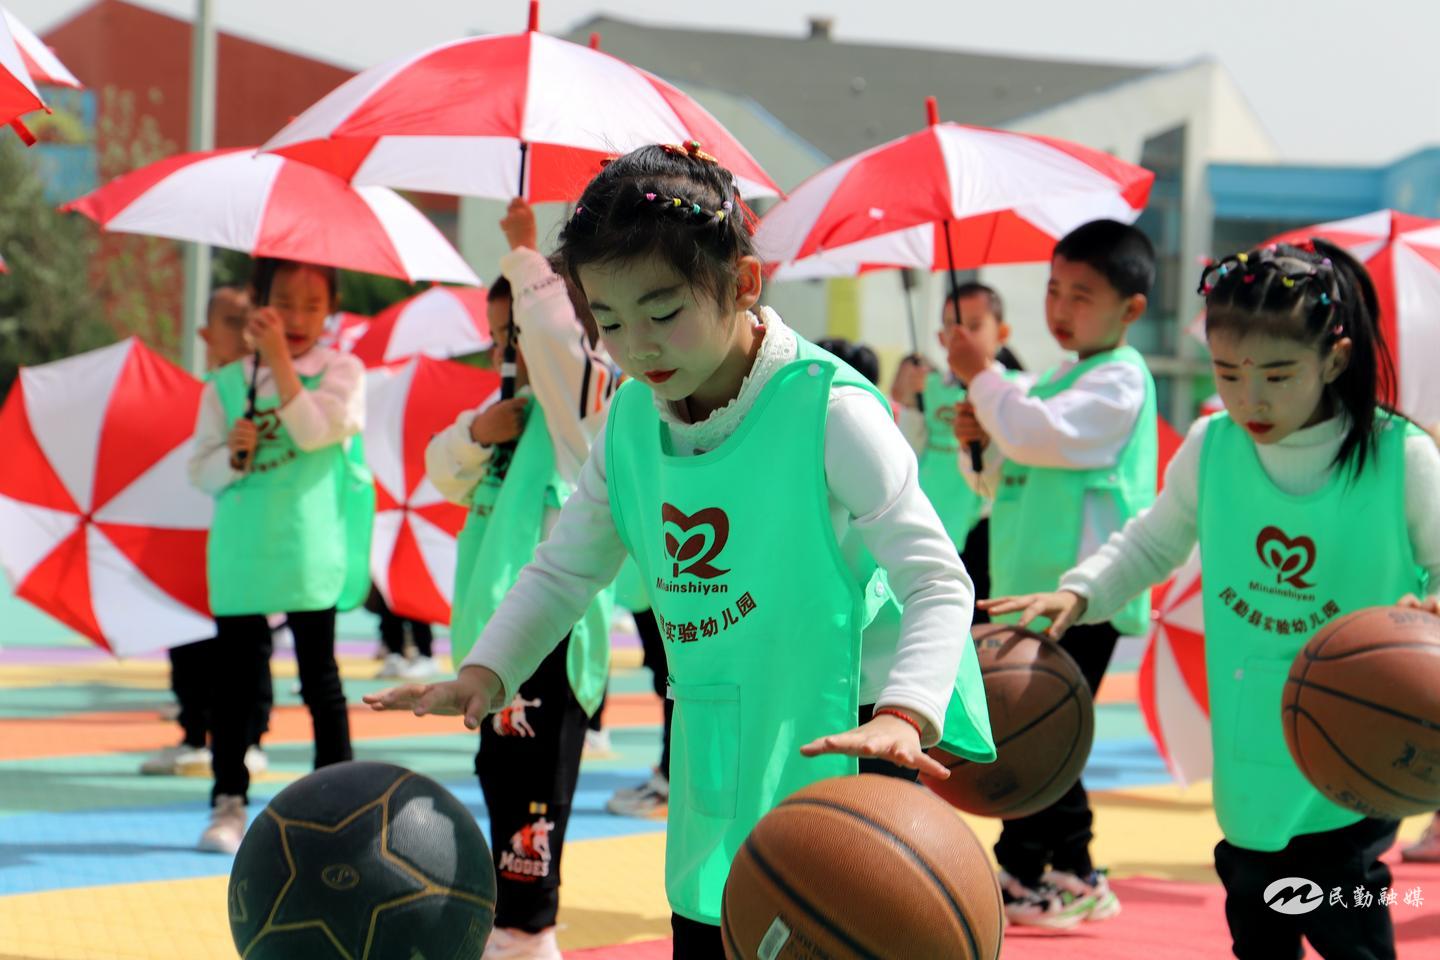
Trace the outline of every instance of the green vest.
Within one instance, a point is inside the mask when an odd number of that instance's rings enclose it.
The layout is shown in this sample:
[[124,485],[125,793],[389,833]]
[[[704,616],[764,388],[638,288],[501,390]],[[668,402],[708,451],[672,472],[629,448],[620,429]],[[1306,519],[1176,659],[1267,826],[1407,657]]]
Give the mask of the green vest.
[[376,499],[373,475],[366,463],[363,435],[355,435],[347,445],[342,467],[342,512],[345,520],[346,540],[346,575],[337,607],[342,612],[356,608],[365,602],[371,590],[370,555]]
[[964,401],[967,392],[965,387],[946,378],[939,373],[930,373],[922,393],[927,434],[926,446],[919,458],[919,478],[920,486],[934,506],[951,540],[962,551],[970,532],[979,518],[985,501],[966,483],[959,464],[960,445],[953,431],[955,405]]
[[[1158,460],[1155,385],[1141,354],[1125,345],[1083,360],[1059,378],[1052,369],[1030,388],[1029,396],[1046,400],[1073,386],[1080,377],[1099,365],[1118,361],[1130,363],[1144,374],[1145,400],[1130,436],[1114,466],[1091,470],[1033,467],[1007,460],[1003,466],[991,516],[990,535],[991,595],[999,597],[1054,591],[1063,574],[1076,565],[1082,540],[1086,494],[1097,491],[1114,497],[1121,526],[1153,503],[1157,484]],[[1150,603],[1148,591],[1110,618],[1115,628],[1125,635],[1141,635],[1149,630]],[[1012,623],[1018,614],[995,618]]]
[[[216,616],[321,610],[336,606],[346,577],[346,534],[342,506],[345,451],[342,443],[309,452],[301,451],[277,415],[278,397],[260,397],[255,418],[259,439],[250,470],[218,494],[207,544],[207,571],[211,611]],[[213,381],[230,427],[245,414],[248,389],[243,361],[216,370]],[[322,375],[299,378],[306,389],[317,387]]]
[[[670,694],[675,704],[665,882],[672,910],[690,919],[717,925],[730,861],[757,821],[790,793],[818,780],[857,772],[856,759],[842,756],[800,757],[799,746],[819,737],[851,729],[857,721],[862,629],[894,604],[883,578],[847,566],[831,524],[824,461],[825,426],[832,382],[868,388],[882,405],[885,401],[860,374],[802,339],[798,358],[770,378],[739,428],[715,450],[676,457],[647,387],[634,381],[619,389],[610,408],[606,455],[610,503],[617,530],[645,578],[666,643]],[[984,717],[983,689],[977,671],[968,687]],[[962,629],[955,639],[972,647]]]
[[1286,679],[1296,655],[1318,629],[1338,617],[1366,607],[1394,604],[1404,593],[1423,592],[1424,578],[1416,564],[1406,522],[1404,441],[1408,431],[1399,420],[1380,424],[1379,453],[1351,483],[1349,470],[1333,470],[1326,486],[1310,496],[1292,496],[1277,488],[1264,472],[1252,440],[1224,412],[1210,417],[1202,453],[1199,478],[1198,538],[1201,547],[1207,670],[1214,759],[1214,806],[1226,840],[1247,850],[1281,850],[1295,836],[1335,829],[1357,822],[1363,815],[1334,804],[1314,788],[1297,769],[1284,740],[1281,705]]
[[[525,565],[532,560],[541,539],[546,508],[560,508],[573,490],[556,471],[553,446],[541,406],[532,399],[526,409],[526,423],[512,453],[497,447],[481,480],[470,493],[469,512],[457,542],[457,561],[452,602],[451,636],[452,658],[457,669]],[[567,655],[567,668],[572,690],[587,714],[593,714],[603,698],[609,663],[609,628],[614,605],[610,590],[600,592],[571,631]]]

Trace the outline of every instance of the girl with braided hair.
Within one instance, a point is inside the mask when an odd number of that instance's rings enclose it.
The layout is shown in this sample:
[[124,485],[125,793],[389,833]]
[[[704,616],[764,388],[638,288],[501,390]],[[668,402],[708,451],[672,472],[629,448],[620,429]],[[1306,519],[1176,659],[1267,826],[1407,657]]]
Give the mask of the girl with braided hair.
[[463,715],[468,726],[499,707],[556,644],[592,595],[614,579],[628,552],[640,569],[665,638],[669,698],[674,701],[666,877],[677,958],[722,958],[721,899],[732,858],[758,820],[785,797],[811,782],[864,768],[914,778],[916,768],[942,778],[948,773],[923,751],[943,739],[947,750],[985,763],[995,756],[976,656],[967,634],[973,608],[973,586],[934,509],[918,486],[916,461],[882,394],[849,365],[798,336],[760,301],[761,265],[753,252],[748,215],[731,174],[694,144],[644,147],[608,164],[587,188],[560,238],[564,264],[596,319],[601,339],[627,376],[555,527],[489,621],[453,682],[393,689],[366,699],[374,708]]
[[1337,247],[1317,239],[1303,246],[1272,246],[1231,256],[1204,269],[1199,292],[1206,298],[1206,332],[1224,411],[1196,423],[1167,469],[1165,486],[1153,505],[1062,578],[1057,592],[981,602],[991,613],[1022,612],[1022,625],[1044,615],[1058,638],[1071,624],[1096,622],[1182,565],[1197,541],[1201,548],[1216,812],[1224,838],[1214,852],[1237,958],[1300,957],[1302,934],[1324,958],[1394,958],[1396,946],[1389,911],[1321,908],[1294,917],[1271,909],[1266,890],[1283,877],[1307,878],[1327,891],[1388,887],[1391,872],[1379,859],[1396,838],[1397,822],[1366,817],[1330,802],[1305,780],[1289,755],[1282,732],[1280,701],[1289,666],[1316,628],[1337,617],[1368,606],[1396,604],[1440,613],[1440,514],[1433,492],[1440,487],[1440,449],[1386,401],[1394,394],[1394,367],[1382,335],[1377,297],[1363,266]]

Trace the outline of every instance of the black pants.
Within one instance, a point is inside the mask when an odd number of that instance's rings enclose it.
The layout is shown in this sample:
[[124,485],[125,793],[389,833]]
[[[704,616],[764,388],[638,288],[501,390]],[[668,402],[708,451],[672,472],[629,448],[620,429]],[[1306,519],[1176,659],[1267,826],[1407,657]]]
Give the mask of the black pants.
[[433,636],[430,624],[398,616],[381,602],[379,613],[379,623],[380,638],[388,653],[403,656],[405,649],[405,635],[407,627],[418,654],[430,658],[433,654]]
[[[989,599],[991,582],[989,568],[989,517],[980,520],[971,530],[961,550],[962,561],[973,582],[976,599]],[[989,613],[976,607],[973,616],[973,624],[990,623]]]
[[[222,794],[248,797],[249,773],[243,762],[258,695],[258,677],[269,669],[270,629],[263,614],[218,617],[215,644],[215,667],[210,676],[212,711],[212,767],[216,776],[211,799]],[[315,751],[314,768],[352,759],[347,707],[334,650],[336,610],[332,609],[289,613],[287,618],[293,637],[303,699],[311,714]]]
[[[183,732],[183,744],[193,748],[207,747],[211,725],[210,679],[214,671],[215,647],[216,640],[212,638],[171,648],[168,652],[171,665],[171,685],[179,707],[178,722]],[[247,746],[259,744],[262,736],[268,731],[270,715],[273,705],[273,686],[270,668],[270,660],[273,644],[268,631],[264,644],[264,668],[257,677],[256,704],[248,734]]]
[[663,638],[652,610],[647,609],[633,614],[638,633],[642,644],[643,665],[652,672],[652,686],[657,696],[661,699],[663,708],[662,752],[657,771],[668,780],[670,768],[670,742],[673,719],[674,702],[667,697],[668,677],[668,668]]
[[[1380,904],[1380,891],[1392,884],[1391,870],[1378,859],[1394,842],[1399,824],[1394,820],[1366,819],[1345,828],[1295,837],[1282,851],[1262,852],[1240,848],[1222,840],[1215,848],[1215,866],[1226,891],[1226,916],[1232,936],[1232,952],[1242,960],[1287,960],[1303,957],[1302,935],[1325,960],[1392,960],[1397,956],[1390,908]],[[1320,906],[1306,913],[1291,916],[1274,911],[1265,901],[1264,893],[1272,882],[1291,877],[1309,880],[1319,886]],[[1363,888],[1374,900],[1368,907],[1355,903],[1357,888]],[[1338,887],[1344,906],[1331,903],[1331,895]]]
[[[726,960],[720,926],[694,921],[672,912],[673,960]],[[886,761],[863,757],[859,762],[859,772],[878,774],[916,782],[919,776],[918,770],[899,766]],[[862,705],[859,709],[859,724],[867,723],[873,716],[873,705]]]
[[495,926],[535,933],[555,925],[559,901],[562,851],[578,777],[588,717],[571,690],[566,664],[568,636],[542,663],[505,710],[483,721],[475,766],[489,815],[491,842],[497,876]]
[[[1029,816],[1004,821],[1001,835],[994,848],[996,858],[1002,869],[1028,886],[1036,886],[1048,865],[1058,871],[1069,871],[1083,877],[1094,869],[1088,846],[1093,838],[1093,816],[1082,781],[1077,779],[1076,783],[1050,807]],[[1118,631],[1109,623],[1071,628],[1059,644],[1077,663],[1093,695],[1097,692],[1118,640]]]

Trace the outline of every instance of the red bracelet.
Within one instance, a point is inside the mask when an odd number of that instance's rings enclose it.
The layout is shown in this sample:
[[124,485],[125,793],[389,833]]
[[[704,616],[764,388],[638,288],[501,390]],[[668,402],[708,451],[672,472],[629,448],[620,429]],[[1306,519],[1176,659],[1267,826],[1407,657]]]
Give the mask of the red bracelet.
[[920,724],[910,716],[899,709],[887,707],[883,707],[873,710],[872,718],[882,715],[888,715],[896,717],[913,727],[918,737],[923,737],[923,735]]

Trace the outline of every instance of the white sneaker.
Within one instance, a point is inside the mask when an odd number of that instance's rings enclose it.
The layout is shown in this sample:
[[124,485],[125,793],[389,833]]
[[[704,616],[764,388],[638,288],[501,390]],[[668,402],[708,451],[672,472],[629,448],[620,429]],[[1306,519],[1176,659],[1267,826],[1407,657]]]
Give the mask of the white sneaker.
[[999,875],[1004,911],[1008,922],[1015,925],[1039,927],[1049,929],[1070,929],[1082,923],[1095,905],[1096,900],[1089,898],[1075,899],[1043,881],[1038,887],[1029,887],[1002,870]]
[[376,675],[377,678],[397,679],[403,677],[408,666],[407,662],[401,654],[387,653]]
[[403,666],[398,676],[404,679],[418,681],[423,681],[431,679],[439,675],[440,669],[434,658],[427,656],[418,656]]
[[641,817],[649,817],[668,806],[669,787],[668,780],[657,771],[647,782],[635,788],[623,788],[616,791],[606,803],[606,809],[614,815]]
[[1401,854],[1402,860],[1408,862],[1422,862],[1433,863],[1440,862],[1440,813],[1436,813],[1416,843],[1402,849]]
[[1078,903],[1087,900],[1093,900],[1093,905],[1083,918],[1087,921],[1098,921],[1112,918],[1121,912],[1120,902],[1109,885],[1107,875],[1101,870],[1092,870],[1089,876],[1083,878],[1072,872],[1051,870],[1042,877],[1042,884],[1052,887],[1060,892],[1063,898],[1068,897],[1071,903]]
[[585,735],[585,740],[583,750],[583,756],[599,756],[603,757],[613,755],[612,743],[609,731],[604,729],[599,730],[587,729]]
[[247,818],[246,803],[238,795],[218,795],[212,808],[210,823],[199,840],[198,848],[203,851],[222,853],[233,855],[237,852],[245,834]]
[[183,744],[164,748],[151,757],[142,762],[139,773],[146,775],[207,775],[211,768],[211,753],[207,747],[193,747]]
[[253,745],[248,747],[244,757],[244,763],[252,777],[265,773],[268,769],[268,757],[259,745]]
[[517,929],[496,927],[492,931],[482,956],[482,960],[563,960],[556,937],[556,927],[549,927],[537,933],[530,933]]

